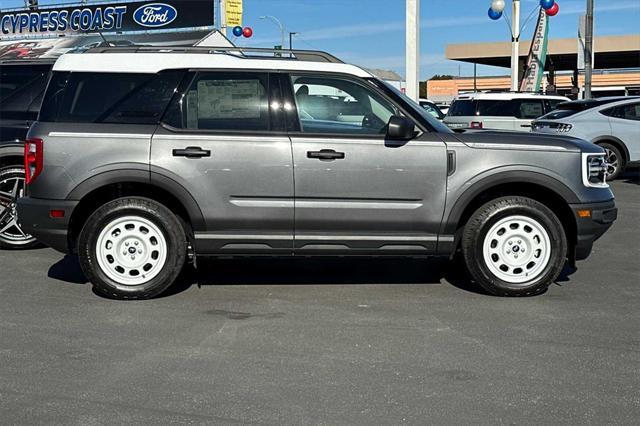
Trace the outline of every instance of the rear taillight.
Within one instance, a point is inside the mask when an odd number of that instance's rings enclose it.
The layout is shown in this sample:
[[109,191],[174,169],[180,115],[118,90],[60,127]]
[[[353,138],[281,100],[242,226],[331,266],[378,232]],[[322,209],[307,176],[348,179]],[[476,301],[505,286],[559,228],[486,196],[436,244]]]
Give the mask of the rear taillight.
[[25,143],[24,157],[25,169],[25,180],[27,185],[31,184],[40,174],[43,169],[43,139],[33,138],[27,140]]
[[483,122],[479,122],[475,121],[470,123],[470,128],[473,129],[483,129]]

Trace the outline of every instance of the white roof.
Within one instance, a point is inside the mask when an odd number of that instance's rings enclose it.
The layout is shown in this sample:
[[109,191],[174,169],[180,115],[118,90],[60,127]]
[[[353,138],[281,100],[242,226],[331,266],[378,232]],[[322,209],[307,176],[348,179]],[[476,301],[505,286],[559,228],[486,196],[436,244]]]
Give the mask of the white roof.
[[569,99],[565,97],[561,96],[546,95],[531,93],[485,93],[480,92],[476,93],[471,93],[457,96],[455,99],[458,100],[462,99],[483,100],[500,100],[525,99],[537,98],[540,99],[553,99],[564,100],[568,101]]
[[54,66],[54,71],[92,72],[135,73],[156,73],[163,70],[193,68],[224,69],[305,71],[318,71],[342,73],[367,78],[372,76],[369,72],[353,65],[338,63],[302,61],[297,60],[257,59],[249,59],[230,54],[178,53],[157,53],[140,52],[138,53],[92,53],[70,54],[63,55]]

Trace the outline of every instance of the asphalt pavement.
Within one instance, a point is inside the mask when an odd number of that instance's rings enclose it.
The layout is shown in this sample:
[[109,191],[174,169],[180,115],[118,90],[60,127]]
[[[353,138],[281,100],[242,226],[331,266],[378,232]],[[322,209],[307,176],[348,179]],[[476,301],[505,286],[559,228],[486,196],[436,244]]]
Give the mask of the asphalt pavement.
[[172,294],[152,301],[122,302],[103,299],[92,292],[73,257],[66,257],[49,249],[0,253],[0,424],[125,424],[138,423],[253,424],[639,424],[640,406],[640,179],[631,177],[612,184],[621,211],[618,223],[596,244],[593,256],[538,298],[506,299],[481,294],[453,267],[440,260],[359,259],[227,260],[201,262],[202,273],[185,277]]

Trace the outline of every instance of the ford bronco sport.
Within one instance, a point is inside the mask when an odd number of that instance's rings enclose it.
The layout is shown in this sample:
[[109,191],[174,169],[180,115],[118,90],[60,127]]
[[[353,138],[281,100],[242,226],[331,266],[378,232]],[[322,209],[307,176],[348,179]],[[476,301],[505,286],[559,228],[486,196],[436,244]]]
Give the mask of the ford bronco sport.
[[540,294],[557,279],[567,261],[586,259],[594,243],[618,217],[613,195],[607,184],[603,149],[578,139],[543,135],[489,131],[454,134],[417,104],[367,72],[322,52],[245,49],[162,48],[98,48],[83,54],[66,54],[55,65],[38,120],[31,128],[25,148],[28,194],[18,202],[18,213],[25,230],[59,251],[78,254],[83,271],[99,293],[125,299],[153,297],[165,291],[176,279],[186,262],[201,256],[301,255],[444,256],[462,255],[471,277],[491,294],[511,296]]

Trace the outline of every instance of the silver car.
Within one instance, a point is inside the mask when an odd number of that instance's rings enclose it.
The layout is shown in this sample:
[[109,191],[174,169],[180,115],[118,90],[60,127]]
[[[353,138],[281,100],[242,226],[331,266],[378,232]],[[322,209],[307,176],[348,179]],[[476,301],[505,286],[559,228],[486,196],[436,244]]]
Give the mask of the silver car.
[[558,105],[558,109],[542,117],[533,123],[533,131],[540,133],[568,135],[589,141],[601,147],[605,150],[607,157],[609,180],[614,180],[621,174],[630,163],[640,161],[640,97],[614,97],[570,102]]

